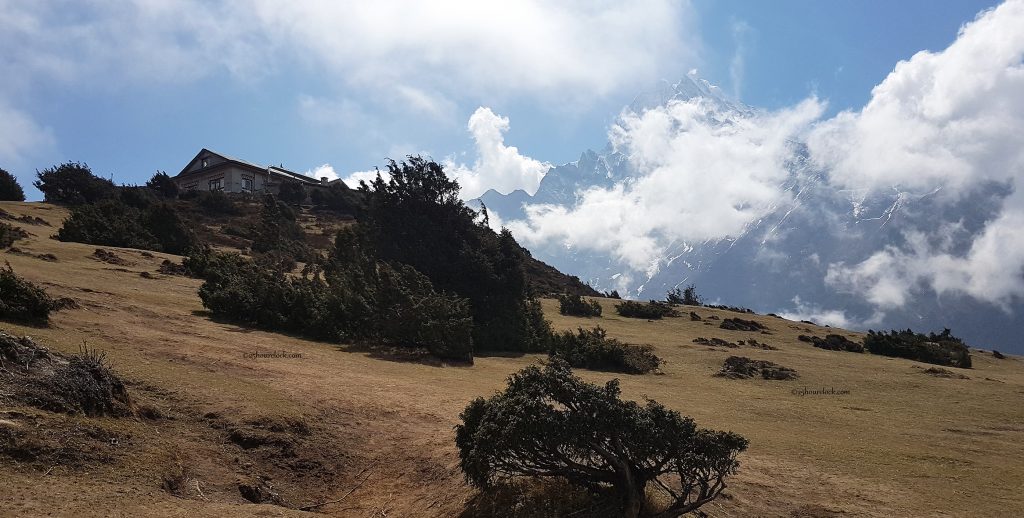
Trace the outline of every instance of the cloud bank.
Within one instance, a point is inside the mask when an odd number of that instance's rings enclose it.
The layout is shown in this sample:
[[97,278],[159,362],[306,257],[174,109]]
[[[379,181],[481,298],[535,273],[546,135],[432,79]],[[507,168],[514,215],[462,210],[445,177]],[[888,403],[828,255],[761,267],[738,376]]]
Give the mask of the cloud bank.
[[576,207],[541,205],[527,207],[527,221],[508,223],[514,233],[528,244],[539,244],[556,240],[573,247],[610,252],[618,260],[641,272],[647,269],[662,256],[670,242],[713,239],[740,233],[747,226],[789,198],[781,185],[788,175],[787,161],[792,155],[791,143],[822,113],[823,105],[812,98],[792,108],[748,117],[718,111],[716,104],[699,98],[688,101],[677,101],[638,114],[626,112],[610,130],[610,139],[615,149],[627,155],[634,178],[609,188],[593,188],[579,193]]
[[[881,310],[902,307],[920,293],[961,294],[1004,307],[1024,296],[1024,191],[1024,46],[1024,0],[1010,0],[963,26],[953,44],[939,52],[923,51],[900,63],[874,90],[865,108],[822,120],[823,104],[812,97],[788,109],[745,116],[719,111],[701,100],[679,101],[638,114],[626,112],[608,133],[612,145],[628,157],[632,177],[609,188],[593,188],[578,192],[575,206],[534,205],[526,207],[526,220],[507,223],[521,240],[532,246],[559,245],[606,253],[638,273],[651,272],[671,245],[733,238],[772,210],[792,201],[782,185],[790,173],[786,162],[794,158],[795,142],[804,142],[813,168],[824,173],[833,191],[852,190],[863,193],[936,191],[937,209],[930,221],[907,219],[900,221],[903,239],[852,264],[838,263],[827,265],[826,284],[857,295]],[[963,201],[995,183],[1007,187],[983,200],[996,214],[971,233],[957,227],[963,222],[943,220],[943,208]],[[798,310],[838,323],[847,317],[821,308],[802,307]]]
[[[897,64],[893,72],[873,90],[870,102],[859,112],[845,112],[817,126],[807,141],[814,160],[831,171],[831,182],[841,187],[874,189],[892,187],[921,190],[937,189],[950,203],[992,182],[1008,185],[1013,190],[1008,196],[986,200],[1000,211],[978,234],[955,241],[949,227],[906,229],[904,247],[888,247],[856,265],[831,264],[826,281],[833,286],[862,295],[870,302],[883,309],[903,306],[911,293],[932,290],[938,294],[960,293],[1004,307],[1024,296],[1024,201],[1024,75],[1024,1],[1010,0],[962,27],[955,42],[942,52],[921,52]],[[966,253],[955,252],[966,244]]]
[[123,0],[116,2],[61,3],[4,1],[0,7],[0,44],[13,51],[0,65],[4,78],[27,83],[57,80],[85,88],[110,88],[126,82],[179,83],[225,74],[244,81],[258,80],[286,64],[299,63],[343,85],[419,111],[437,114],[452,111],[451,99],[468,95],[541,95],[571,101],[608,94],[653,78],[667,65],[693,57],[696,40],[687,38],[692,9],[687,1],[652,0],[624,3],[572,0],[568,2],[444,0],[417,3],[394,0],[332,2],[257,0],[252,2]]

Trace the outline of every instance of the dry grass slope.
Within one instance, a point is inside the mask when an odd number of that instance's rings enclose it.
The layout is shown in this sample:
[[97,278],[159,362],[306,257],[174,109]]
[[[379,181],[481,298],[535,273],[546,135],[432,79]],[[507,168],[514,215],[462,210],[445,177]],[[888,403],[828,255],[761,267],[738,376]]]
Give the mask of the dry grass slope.
[[[277,496],[292,508],[331,502],[311,509],[338,516],[458,516],[475,494],[463,481],[451,435],[458,414],[470,399],[503,388],[505,376],[544,357],[480,357],[471,368],[422,363],[213,322],[206,317],[196,294],[198,280],[156,273],[168,255],[107,247],[132,265],[116,266],[92,259],[96,246],[57,242],[38,232],[17,244],[24,254],[0,253],[19,274],[45,287],[52,295],[76,298],[81,308],[56,313],[47,329],[0,323],[2,330],[31,337],[52,349],[74,354],[83,341],[106,352],[112,366],[128,380],[134,403],[159,417],[126,419],[70,417],[0,402],[0,428],[34,427],[59,433],[114,438],[85,464],[62,463],[59,455],[37,463],[0,457],[0,514],[27,515],[238,516],[300,516],[300,511],[271,504],[250,504],[238,487]],[[839,333],[858,340],[859,335],[770,317],[743,315],[766,326],[772,334],[756,334],[756,339],[777,349],[709,347],[692,343],[698,336],[737,342],[755,334],[720,329],[711,314],[722,320],[737,315],[723,310],[689,308],[705,319],[671,318],[653,322],[616,316],[612,301],[600,299],[605,317],[590,320],[559,315],[557,300],[544,300],[545,312],[559,330],[599,324],[613,337],[629,343],[650,344],[665,361],[663,375],[621,376],[625,397],[651,397],[694,417],[702,427],[733,430],[746,436],[751,444],[725,498],[706,507],[711,516],[1012,516],[1024,514],[1024,406],[1024,364],[1018,356],[1000,360],[978,352],[967,379],[921,375],[925,365],[906,360],[818,349],[796,337]],[[797,381],[733,380],[714,376],[730,354],[775,362],[801,373]],[[46,204],[3,202],[0,207],[16,216],[39,217],[58,229],[66,211]],[[606,381],[612,374],[580,371],[591,381]],[[833,388],[846,394],[813,394],[820,388]],[[53,253],[56,263],[36,258]],[[252,358],[253,352],[282,354]]]

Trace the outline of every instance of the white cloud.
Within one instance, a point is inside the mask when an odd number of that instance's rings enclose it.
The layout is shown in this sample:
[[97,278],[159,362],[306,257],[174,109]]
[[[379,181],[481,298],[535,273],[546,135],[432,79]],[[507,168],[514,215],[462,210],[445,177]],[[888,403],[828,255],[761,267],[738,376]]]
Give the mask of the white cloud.
[[832,264],[826,280],[832,285],[863,295],[866,300],[882,308],[900,307],[910,301],[912,293],[930,289],[939,294],[960,293],[1005,307],[1013,300],[1024,297],[1024,194],[1024,77],[1024,0],[1010,0],[962,27],[956,41],[942,52],[921,52],[898,64],[888,77],[873,90],[870,102],[860,112],[845,112],[815,128],[808,141],[814,160],[831,170],[831,182],[840,187],[867,188],[937,189],[946,202],[953,202],[994,181],[1013,188],[1011,195],[984,201],[1000,210],[980,232],[951,241],[948,227],[905,230],[906,245],[887,247],[857,265]]
[[576,0],[567,2],[448,0],[409,2],[397,0],[323,2],[259,0],[253,2],[128,0],[120,2],[58,4],[43,2],[4,2],[0,9],[0,45],[12,51],[0,66],[3,76],[13,81],[59,80],[78,86],[108,87],[126,82],[182,82],[224,73],[244,82],[272,74],[293,62],[334,82],[421,111],[444,113],[451,109],[451,98],[527,94],[575,102],[651,81],[663,68],[694,58],[695,32],[690,26],[691,8],[687,1],[652,0],[624,3]]
[[971,186],[980,180],[1001,180],[1019,175],[1024,164],[1024,147],[1020,144],[1024,129],[1024,69],[1021,63],[1024,51],[1024,1],[1010,0],[994,10],[983,12],[977,20],[964,26],[953,44],[942,52],[919,52],[907,61],[901,61],[884,81],[873,89],[871,101],[859,112],[844,112],[817,127],[808,142],[814,158],[833,169],[833,183],[852,188],[886,188],[896,185],[910,189],[930,189],[943,185],[958,189]]
[[24,164],[28,158],[35,154],[53,147],[55,142],[52,132],[49,128],[40,126],[31,115],[7,105],[0,98],[0,162],[10,167],[10,164]]
[[840,263],[830,265],[826,278],[827,283],[843,290],[861,295],[868,301],[881,309],[900,308],[926,288],[940,294],[964,294],[1008,309],[1013,300],[1024,296],[1024,239],[1019,231],[1024,225],[1024,212],[1018,209],[1006,209],[979,234],[973,237],[966,255],[958,255],[951,252],[954,243],[951,239],[937,245],[933,244],[935,235],[943,235],[944,229],[931,235],[916,231],[905,232],[907,245],[900,247],[890,246],[873,254],[863,262],[850,266]]
[[349,188],[356,189],[359,187],[361,180],[369,183],[377,178],[378,173],[384,181],[389,181],[390,175],[385,171],[372,170],[374,171],[360,171],[351,173],[342,180]]
[[687,22],[689,3],[655,0],[624,4],[578,1],[552,3],[530,0],[515,2],[457,0],[417,3],[388,0],[374,2],[286,3],[266,0],[257,4],[256,16],[276,41],[286,41],[310,59],[344,75],[344,80],[385,89],[390,85],[421,88],[426,84],[439,89],[481,92],[502,91],[552,92],[567,89],[587,89],[586,95],[607,93],[638,76],[652,77],[661,65],[689,55],[680,31]]
[[746,226],[790,198],[781,185],[789,174],[785,162],[792,154],[791,143],[822,111],[823,105],[812,98],[790,109],[746,117],[720,112],[714,103],[697,99],[684,102],[678,101],[639,114],[625,113],[609,133],[614,147],[627,155],[635,178],[608,188],[593,188],[577,194],[578,202],[573,208],[544,205],[527,207],[527,220],[509,224],[518,237],[530,245],[554,241],[583,249],[609,251],[636,271],[649,271],[671,241],[693,241],[738,235]]
[[733,55],[730,61],[729,69],[733,92],[733,97],[739,100],[742,89],[744,79],[746,60],[746,56],[753,29],[747,22],[740,20],[732,22],[732,34],[735,47]]
[[843,310],[825,309],[813,304],[806,303],[798,296],[793,298],[794,310],[780,312],[780,316],[786,319],[796,321],[810,321],[820,325],[824,325],[846,329],[862,329],[880,324],[884,318],[885,314],[881,312],[875,312],[869,319],[862,321],[851,318]]
[[396,92],[400,98],[405,101],[403,104],[419,112],[437,119],[443,119],[450,118],[456,109],[455,104],[444,96],[434,92],[429,92],[412,86],[400,85],[395,88]]
[[307,121],[318,125],[354,128],[367,123],[372,116],[357,102],[349,98],[329,99],[307,95],[299,95],[298,100],[298,107],[300,116]]
[[307,170],[304,174],[312,178],[319,180],[326,177],[330,181],[337,180],[339,176],[330,164],[323,164],[312,170]]
[[468,120],[467,128],[472,135],[475,144],[476,160],[471,167],[457,163],[450,157],[444,164],[447,173],[459,182],[461,189],[461,196],[465,199],[472,199],[480,196],[487,190],[492,188],[502,193],[507,193],[517,189],[523,189],[531,195],[535,193],[544,175],[551,168],[551,164],[522,155],[516,146],[507,146],[504,142],[504,134],[510,127],[508,118],[495,114],[490,108],[478,107]]
[[263,31],[251,29],[253,19],[242,6],[211,3],[135,1],[68,4],[48,2],[4,2],[0,9],[0,41],[4,48],[12,50],[0,66],[4,76],[22,88],[29,87],[36,81],[61,81],[82,88],[98,87],[113,88],[139,81],[149,84],[187,82],[224,70],[238,78],[250,78],[267,70],[269,65],[261,54],[272,44],[262,37]]

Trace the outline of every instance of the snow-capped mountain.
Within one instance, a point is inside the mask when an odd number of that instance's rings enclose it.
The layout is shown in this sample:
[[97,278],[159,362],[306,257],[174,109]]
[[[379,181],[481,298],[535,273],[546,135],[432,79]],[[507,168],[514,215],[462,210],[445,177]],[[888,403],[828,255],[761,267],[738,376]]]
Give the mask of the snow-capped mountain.
[[[912,328],[919,331],[940,330],[946,326],[978,347],[1024,352],[1016,330],[1022,328],[1021,307],[999,307],[962,295],[938,295],[930,290],[912,290],[910,303],[880,309],[855,289],[835,280],[836,266],[861,264],[881,250],[906,248],[916,229],[955,229],[951,250],[963,252],[970,242],[960,238],[978,234],[1000,209],[987,201],[1006,195],[1007,185],[986,185],[952,203],[937,191],[839,189],[829,181],[829,172],[813,164],[805,143],[790,140],[785,167],[787,173],[776,188],[785,195],[737,232],[702,240],[664,239],[657,258],[642,269],[608,251],[568,244],[565,240],[525,242],[537,258],[579,277],[601,291],[616,289],[626,298],[661,299],[669,289],[694,283],[707,302],[748,307],[762,313],[770,312],[855,328]],[[572,210],[588,189],[629,186],[641,176],[633,160],[610,143],[599,152],[586,150],[577,161],[551,168],[533,196],[520,190],[505,194],[490,190],[480,198],[505,223],[529,219],[528,207],[551,206]],[[699,100],[706,108],[712,125],[730,125],[757,115],[758,110],[728,98],[719,89],[691,74],[677,83],[664,82],[636,99],[624,109],[624,116],[679,102]]]

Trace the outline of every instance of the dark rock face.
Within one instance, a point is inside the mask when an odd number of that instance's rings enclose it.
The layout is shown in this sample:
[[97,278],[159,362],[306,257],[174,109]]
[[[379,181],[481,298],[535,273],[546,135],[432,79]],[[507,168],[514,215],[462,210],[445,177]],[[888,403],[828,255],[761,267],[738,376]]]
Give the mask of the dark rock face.
[[864,342],[865,347],[870,353],[892,357],[903,358],[938,365],[962,368],[971,368],[972,362],[968,346],[959,338],[952,335],[949,329],[945,329],[941,334],[931,333],[927,335],[907,330],[900,331],[882,332],[869,331]]
[[828,350],[837,351],[844,351],[861,353],[865,351],[862,343],[855,342],[841,335],[833,334],[829,334],[824,338],[813,336],[801,335],[797,338],[802,341],[811,343],[815,347]]
[[261,478],[250,483],[239,483],[238,488],[241,496],[252,503],[261,504],[285,505],[281,497],[273,488],[272,484],[266,478]]
[[953,372],[947,369],[942,368],[938,367],[931,367],[933,368],[924,369],[921,373],[936,377],[958,379],[968,379],[970,378],[962,374]]
[[742,331],[755,332],[768,330],[765,326],[753,320],[746,320],[738,318],[727,318],[720,323],[720,328],[728,330]]
[[739,345],[717,338],[712,338],[698,337],[692,341],[696,344],[717,347],[737,348]]
[[[750,339],[746,341],[746,345],[756,348],[764,350],[777,350],[777,348],[773,346],[766,343],[760,342],[754,339]],[[739,341],[740,345],[744,345],[743,341]]]
[[754,360],[746,357],[732,356],[725,361],[721,370],[717,376],[733,379],[745,379],[759,377],[768,380],[787,380],[796,379],[798,375],[795,370],[781,366],[772,362],[761,360]]

